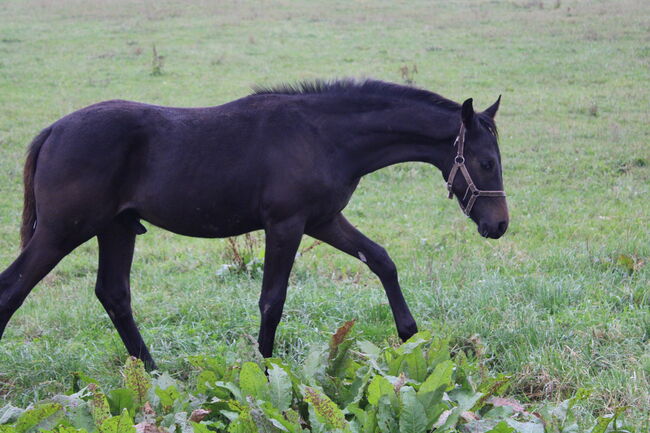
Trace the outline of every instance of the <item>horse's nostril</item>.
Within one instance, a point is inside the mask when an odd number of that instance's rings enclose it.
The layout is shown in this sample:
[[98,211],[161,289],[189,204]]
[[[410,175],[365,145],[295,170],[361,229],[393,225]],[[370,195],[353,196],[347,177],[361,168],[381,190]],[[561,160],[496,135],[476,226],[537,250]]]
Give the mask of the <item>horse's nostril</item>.
[[498,225],[499,232],[504,234],[508,226],[508,222],[506,221],[501,221]]

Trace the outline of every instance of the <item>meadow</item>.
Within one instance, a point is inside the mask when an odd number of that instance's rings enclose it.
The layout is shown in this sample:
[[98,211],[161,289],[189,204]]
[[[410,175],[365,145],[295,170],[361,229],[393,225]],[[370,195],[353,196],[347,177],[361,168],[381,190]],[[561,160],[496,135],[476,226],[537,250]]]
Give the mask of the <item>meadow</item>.
[[[164,105],[187,106],[217,105],[250,93],[250,87],[319,78],[370,77],[427,88],[459,102],[471,96],[481,110],[503,95],[497,120],[511,217],[509,232],[499,241],[482,239],[454,202],[446,199],[443,179],[434,167],[413,163],[389,167],[364,178],[345,213],[350,221],[386,248],[397,265],[404,294],[421,329],[449,339],[453,351],[466,351],[493,371],[514,375],[510,393],[527,403],[563,400],[582,387],[593,391],[581,411],[582,422],[620,406],[629,406],[626,417],[643,432],[650,428],[650,96],[650,7],[645,0],[379,1],[196,1],[0,0],[0,271],[18,256],[24,151],[39,130],[71,111],[102,100],[119,98]],[[257,335],[261,275],[255,262],[245,272],[225,268],[236,261],[229,241],[184,238],[145,224],[150,232],[138,238],[132,276],[133,308],[144,337],[160,367],[182,379],[189,373],[187,356],[250,350],[249,335]],[[0,401],[23,405],[67,389],[73,371],[82,371],[111,385],[118,382],[126,351],[93,292],[98,248],[92,239],[66,258],[33,292],[9,324],[0,345]],[[390,311],[378,279],[360,262],[305,237],[291,277],[287,303],[276,341],[276,355],[295,365],[302,363],[308,345],[325,340],[345,320],[357,319],[357,333],[379,345],[397,341]],[[235,242],[246,261],[261,260],[263,237],[258,233]]]

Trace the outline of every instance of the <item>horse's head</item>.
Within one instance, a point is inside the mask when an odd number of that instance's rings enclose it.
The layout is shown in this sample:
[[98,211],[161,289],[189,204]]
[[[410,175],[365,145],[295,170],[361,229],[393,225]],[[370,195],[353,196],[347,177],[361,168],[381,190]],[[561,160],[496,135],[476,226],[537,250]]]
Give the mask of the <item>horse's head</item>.
[[477,224],[479,233],[483,236],[496,239],[502,236],[508,228],[509,216],[503,185],[501,161],[494,118],[499,107],[500,97],[493,105],[481,113],[475,113],[470,98],[464,102],[461,109],[461,127],[448,161],[446,173],[450,199],[456,195],[462,210]]

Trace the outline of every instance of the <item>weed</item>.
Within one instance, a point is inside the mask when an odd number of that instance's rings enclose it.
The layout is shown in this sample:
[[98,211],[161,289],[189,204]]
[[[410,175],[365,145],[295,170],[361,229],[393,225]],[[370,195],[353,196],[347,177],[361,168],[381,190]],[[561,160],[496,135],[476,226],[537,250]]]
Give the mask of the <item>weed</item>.
[[[402,346],[380,348],[367,341],[356,341],[351,334],[354,320],[344,324],[331,338],[328,348],[318,344],[312,348],[302,368],[296,369],[276,359],[239,360],[230,365],[225,361],[228,357],[195,357],[191,361],[197,370],[192,380],[178,380],[165,373],[146,374],[142,363],[134,358],[129,359],[124,369],[124,387],[105,392],[91,379],[77,375],[76,381],[91,381],[84,389],[72,389],[71,395],[57,396],[23,410],[10,405],[0,409],[0,428],[7,433],[18,433],[31,430],[47,433],[94,431],[141,431],[153,433],[176,431],[200,433],[234,431],[245,433],[285,431],[295,433],[311,431],[372,432],[380,431],[401,432],[462,431],[524,433],[534,431],[556,432],[577,431],[576,410],[591,394],[584,390],[558,405],[538,405],[527,407],[515,399],[503,396],[510,380],[506,375],[475,377],[476,367],[461,353],[452,360],[444,342],[431,338],[428,333],[418,333]],[[627,408],[614,406],[596,420],[591,432],[603,432],[610,424],[618,431],[624,431],[619,419]]]
[[258,273],[262,271],[263,265],[264,252],[262,248],[262,243],[259,234],[248,233],[238,237],[231,237],[227,239],[228,247],[225,251],[224,256],[228,264],[223,265],[222,270],[229,270],[237,272]]
[[408,85],[412,85],[415,84],[415,76],[418,72],[417,65],[413,64],[409,69],[409,65],[402,65],[399,69],[403,82]]
[[155,43],[152,46],[152,67],[151,76],[159,76],[163,74],[164,56],[158,54]]

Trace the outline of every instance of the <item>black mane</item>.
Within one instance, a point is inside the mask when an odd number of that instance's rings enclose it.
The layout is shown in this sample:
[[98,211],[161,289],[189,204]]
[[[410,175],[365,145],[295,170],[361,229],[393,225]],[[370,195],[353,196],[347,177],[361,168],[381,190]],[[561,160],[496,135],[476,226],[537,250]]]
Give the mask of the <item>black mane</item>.
[[[318,94],[341,95],[371,95],[409,99],[432,104],[450,110],[460,110],[461,105],[438,94],[424,89],[371,79],[361,80],[350,79],[328,80],[317,79],[312,81],[302,81],[295,83],[285,83],[274,86],[254,86],[252,95],[269,95],[273,94],[294,95],[313,95]],[[478,121],[495,136],[498,137],[498,131],[494,119],[482,113],[477,113]]]
[[426,90],[408,86],[376,80],[370,80],[341,79],[332,81],[326,80],[302,81],[294,84],[286,83],[269,87],[256,85],[253,89],[253,95],[279,94],[292,95],[327,94],[343,94],[347,95],[356,94],[383,96],[389,96],[399,98],[405,98],[434,104],[452,110],[460,110],[460,105],[433,92]]

